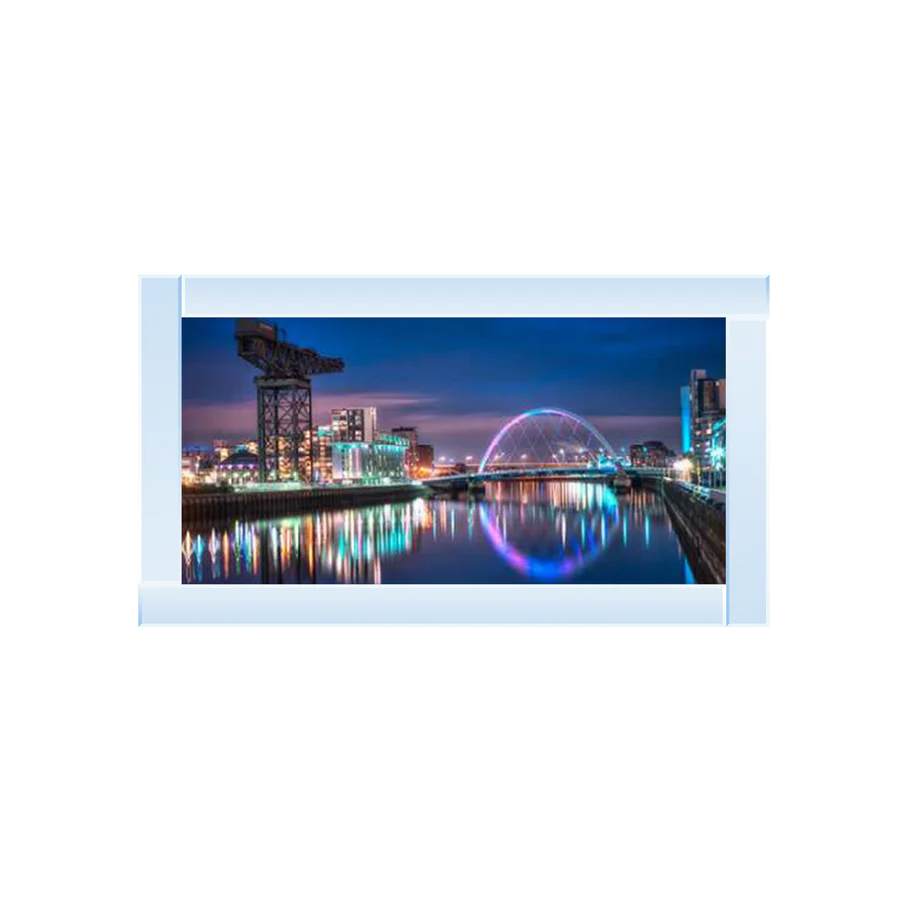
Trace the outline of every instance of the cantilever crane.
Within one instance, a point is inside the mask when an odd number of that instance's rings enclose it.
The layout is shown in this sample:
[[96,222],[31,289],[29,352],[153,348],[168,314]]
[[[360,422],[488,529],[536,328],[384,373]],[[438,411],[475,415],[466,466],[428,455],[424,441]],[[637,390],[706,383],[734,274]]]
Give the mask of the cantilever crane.
[[285,341],[275,325],[252,319],[237,319],[235,333],[238,355],[264,373],[254,379],[257,389],[257,407],[259,470],[260,483],[285,479],[312,481],[312,398],[311,377],[315,375],[341,372],[344,368],[343,359],[323,357],[313,350],[295,346]]

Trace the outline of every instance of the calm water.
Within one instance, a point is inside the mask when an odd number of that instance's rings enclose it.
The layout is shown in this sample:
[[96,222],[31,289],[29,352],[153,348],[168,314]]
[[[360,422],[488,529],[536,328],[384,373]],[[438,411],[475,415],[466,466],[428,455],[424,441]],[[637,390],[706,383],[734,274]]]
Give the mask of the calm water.
[[340,511],[329,510],[287,518],[232,521],[228,526],[183,531],[182,568],[183,583],[515,583],[538,582],[596,583],[693,583],[694,579],[662,501],[655,493],[638,489],[618,495],[602,483],[586,481],[539,481],[488,484],[484,500],[422,499]]

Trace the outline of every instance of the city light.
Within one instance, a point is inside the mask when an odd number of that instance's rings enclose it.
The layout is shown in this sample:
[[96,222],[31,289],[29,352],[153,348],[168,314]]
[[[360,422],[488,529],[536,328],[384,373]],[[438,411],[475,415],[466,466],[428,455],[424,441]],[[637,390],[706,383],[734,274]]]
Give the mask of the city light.
[[[441,445],[419,443],[418,423],[411,419],[385,431],[376,430],[376,407],[331,410],[331,425],[314,426],[308,386],[283,399],[295,423],[290,434],[281,433],[278,413],[256,423],[258,435],[251,437],[252,409],[246,417],[248,433],[216,438],[211,445],[182,446],[183,517],[192,516],[190,532],[183,531],[184,581],[262,580],[381,581],[380,557],[420,552],[416,535],[422,531],[429,555],[439,539],[468,541],[467,566],[485,541],[530,580],[552,580],[586,570],[614,538],[634,552],[640,544],[661,559],[667,553],[676,584],[681,578],[680,534],[674,533],[668,514],[682,503],[707,505],[698,526],[712,534],[708,556],[716,559],[700,580],[718,578],[718,556],[724,547],[725,447],[724,379],[698,378],[695,370],[690,391],[688,443],[673,450],[666,431],[629,434],[620,455],[591,422],[572,412],[550,407],[535,408],[511,418],[490,438],[472,433],[448,420],[435,426],[435,437],[445,446],[456,447],[461,437],[480,453],[435,457]],[[257,399],[275,402],[278,397],[262,384],[273,363],[259,348],[299,348],[282,341],[276,326],[243,319],[236,326],[239,358],[264,373],[256,376]],[[343,370],[343,360],[309,352],[315,378]],[[205,522],[213,516],[235,517],[230,530],[206,530]],[[420,559],[409,572],[385,570],[386,577],[403,578],[429,568]],[[266,524],[284,509],[291,515],[276,527]],[[660,392],[673,402],[674,388],[661,382]],[[591,578],[614,577],[598,570],[588,572]],[[493,431],[493,423],[475,426]],[[377,513],[365,511],[378,502]]]

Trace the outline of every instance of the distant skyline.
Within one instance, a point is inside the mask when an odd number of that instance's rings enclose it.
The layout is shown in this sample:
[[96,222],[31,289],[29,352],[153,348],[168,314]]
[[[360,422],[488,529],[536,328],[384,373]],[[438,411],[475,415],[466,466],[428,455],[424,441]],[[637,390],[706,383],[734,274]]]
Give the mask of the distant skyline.
[[[525,410],[542,406],[564,407],[591,421],[617,449],[643,440],[661,440],[676,452],[680,447],[680,385],[687,384],[691,368],[706,369],[710,377],[725,377],[725,320],[721,318],[614,318],[594,319],[282,318],[274,320],[292,343],[346,360],[345,372],[313,378],[313,418],[315,425],[328,424],[332,407],[376,406],[380,431],[402,426],[417,426],[421,442],[433,444],[437,454],[456,457],[480,456],[502,424]],[[216,437],[236,442],[256,437],[255,369],[235,355],[234,318],[186,318],[182,320],[182,444],[209,445]]]

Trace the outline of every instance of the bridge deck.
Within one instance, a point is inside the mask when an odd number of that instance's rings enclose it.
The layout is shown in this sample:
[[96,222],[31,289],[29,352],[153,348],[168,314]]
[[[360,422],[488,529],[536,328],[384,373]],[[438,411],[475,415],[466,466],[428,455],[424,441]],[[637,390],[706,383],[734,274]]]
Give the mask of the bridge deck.
[[426,484],[445,484],[457,481],[473,481],[478,482],[554,476],[565,477],[586,476],[605,477],[613,475],[618,471],[614,468],[604,469],[581,467],[537,467],[528,469],[522,468],[484,472],[459,473],[445,476],[440,476],[422,480]]

